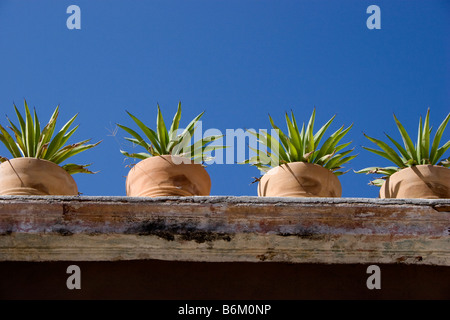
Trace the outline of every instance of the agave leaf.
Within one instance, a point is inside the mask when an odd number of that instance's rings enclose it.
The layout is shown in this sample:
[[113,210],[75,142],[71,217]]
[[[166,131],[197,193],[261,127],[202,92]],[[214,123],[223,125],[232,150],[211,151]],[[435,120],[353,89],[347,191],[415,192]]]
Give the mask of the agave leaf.
[[349,162],[357,157],[359,155],[350,155],[352,156],[345,157],[340,159],[331,169],[331,170],[335,170],[335,168],[341,168],[343,165],[344,164]]
[[52,140],[49,145],[47,151],[46,155],[46,159],[48,160],[52,159],[54,155],[59,149],[63,147],[64,143],[61,143],[62,140],[66,132],[72,124],[78,115],[79,114],[75,114],[61,129]]
[[16,126],[12,126],[14,127],[8,127],[13,131],[15,138],[15,143],[19,149],[22,154],[26,154],[26,149],[24,145],[21,137],[22,133],[20,132]]
[[345,126],[342,126],[326,139],[325,141],[319,149],[319,151],[316,156],[317,159],[321,159],[324,156],[328,154],[331,154],[334,150],[333,146],[334,141],[339,134],[341,133],[344,127]]
[[422,117],[420,117],[419,124],[418,133],[417,137],[416,150],[417,162],[420,164],[422,164],[422,148],[421,144],[423,128],[422,125]]
[[125,138],[125,139],[135,143],[143,147],[148,151],[151,145],[144,140],[139,134],[132,129],[122,125],[118,124],[116,124],[117,126],[125,131],[134,137],[135,140],[131,140],[131,138]]
[[203,115],[204,113],[204,111],[198,115],[191,121],[180,135],[179,137],[181,137],[180,141],[185,138],[183,137],[188,134],[188,132],[192,139],[195,129],[196,125]]
[[263,152],[260,150],[249,146],[249,149],[256,153],[257,157],[258,157],[262,159],[261,164],[265,166],[273,167],[277,166],[282,163],[285,163],[286,161],[282,159],[280,159],[278,154],[270,152]]
[[386,133],[385,134],[392,143],[396,146],[403,158],[401,160],[404,162],[406,162],[408,158],[409,160],[409,155],[403,147],[396,141],[392,138]]
[[[175,141],[171,150],[170,149],[170,154],[175,155],[186,153],[187,148],[188,149],[190,150],[191,146],[192,135],[189,131],[185,130],[182,134],[178,136],[176,141]],[[195,131],[195,128],[192,130]]]
[[450,147],[450,140],[448,141],[441,147],[437,150],[436,155],[436,159],[440,159],[443,155]]
[[331,135],[320,148],[320,152],[318,153],[317,157],[321,157],[325,154],[329,154],[335,152],[336,148],[336,147],[339,142],[349,131],[352,128],[353,124],[343,130],[341,130],[345,127],[343,126]]
[[218,140],[224,137],[224,135],[214,135],[206,137],[205,137],[198,141],[201,141],[203,145],[205,145]]
[[238,162],[238,164],[250,164],[259,163],[260,161],[260,157],[257,155],[251,157],[250,158],[245,160],[241,162]]
[[193,160],[197,160],[201,159],[203,161],[207,161],[206,158],[210,159],[208,160],[212,160],[215,158],[213,157],[207,157],[206,154],[210,152],[215,150],[227,148],[227,146],[220,145],[216,145],[214,146],[201,146],[194,149],[188,154],[183,155],[185,156],[192,159]]
[[249,146],[249,149],[253,151],[257,154],[258,159],[258,163],[267,164],[273,163],[272,162],[273,159],[272,159],[266,154],[262,152],[260,152],[256,149]]
[[339,152],[350,145],[353,142],[351,141],[346,143],[345,143],[335,147],[335,152],[337,153]]
[[202,112],[193,119],[183,131],[174,141],[174,142],[170,144],[170,148],[168,148],[169,154],[177,154],[181,152],[181,150],[187,147],[187,143],[191,141],[191,137],[192,138],[196,128],[196,125],[201,118],[203,116],[204,112]]
[[159,139],[162,152],[162,153],[166,154],[168,153],[167,146],[168,142],[169,144],[169,138],[167,130],[165,124],[159,105],[157,105],[158,110],[157,117],[157,134]]
[[60,162],[59,160],[67,154],[79,147],[90,141],[89,139],[87,140],[81,141],[79,142],[64,146],[57,150],[54,155],[50,158],[46,159],[57,164],[58,164],[62,162],[62,159]]
[[441,138],[445,129],[450,118],[450,112],[443,121],[438,128],[434,137],[431,149],[430,156],[430,162],[431,164],[435,164],[439,159],[438,155],[437,157],[437,152]]
[[34,151],[35,155],[36,155],[38,143],[40,139],[40,135],[41,133],[39,120],[36,111],[35,107],[34,110]]
[[336,116],[335,114],[329,121],[318,130],[314,136],[314,142],[316,146],[318,146],[324,134],[335,118]]
[[369,184],[370,185],[372,185],[380,187],[384,184],[385,180],[383,179],[374,179],[376,180],[372,180]]
[[[163,154],[162,147],[161,149],[160,142],[157,135],[153,130],[149,128],[136,117],[130,113],[131,112],[126,111],[128,115],[129,115],[142,131],[145,135],[150,141],[153,146],[160,155]],[[123,128],[120,126],[119,126],[119,127]]]
[[282,131],[282,130],[275,125],[273,120],[269,114],[269,119],[272,126],[276,131],[281,142],[281,146],[285,148],[286,153],[285,154],[288,161],[291,162],[296,161],[291,158],[296,158],[297,155],[298,157],[298,153],[294,153],[296,151],[294,151],[292,155],[291,154],[292,149],[296,149],[295,148],[289,140],[289,139]]
[[370,174],[376,173],[376,171],[380,168],[378,167],[366,167],[368,168],[364,168],[357,171],[354,171],[354,172],[359,174],[363,173]]
[[354,148],[349,150],[348,150],[339,154],[334,155],[332,159],[331,159],[325,163],[324,167],[330,169],[330,170],[337,167],[341,167],[342,164],[346,162],[351,160],[352,159],[348,159],[348,160],[344,162],[340,161],[342,158],[342,160],[347,158],[343,158],[354,150]]
[[424,122],[422,135],[421,138],[421,156],[423,160],[422,164],[426,164],[430,162],[430,157],[429,153],[430,149],[430,136],[429,117],[430,109],[428,109],[427,112]]
[[[21,114],[17,108],[15,104],[13,104],[14,106],[15,112],[19,121],[19,125],[22,133],[26,133],[26,127],[25,122]],[[26,143],[26,138],[24,134],[22,134],[22,143],[25,147]]]
[[62,168],[72,175],[73,174],[79,173],[94,174],[98,172],[93,172],[85,168],[87,167],[91,165],[91,164],[86,165],[70,164],[65,164],[67,165],[63,165]]
[[307,140],[306,136],[305,127],[305,123],[302,124],[302,128],[300,134],[300,135],[302,142],[302,148],[301,153],[303,153],[303,155],[306,151],[306,140]]
[[14,158],[21,157],[21,154],[19,149],[11,136],[6,130],[3,126],[0,125],[0,132],[1,130],[0,139],[2,141]]
[[316,161],[317,164],[323,166],[335,155],[335,151],[332,152],[332,153],[325,155],[320,158]]
[[[362,148],[373,153],[383,157],[387,159],[392,162],[393,162],[391,158],[387,153],[383,151],[370,148],[366,147],[363,146]],[[399,167],[403,168],[407,166],[403,164],[402,164]]]
[[16,142],[23,146],[22,133],[20,129],[7,117],[7,119],[11,126],[10,128],[15,134],[16,138]]
[[298,152],[299,154],[304,156],[306,147],[305,144],[306,142],[304,136],[304,122],[302,125],[302,131],[300,132],[293,112],[291,109],[291,113],[292,123],[294,127],[295,133],[298,135],[299,139],[299,143]]
[[98,142],[94,144],[82,145],[81,145],[75,148],[73,148],[67,153],[57,160],[58,163],[62,163],[63,162],[70,157],[92,148],[98,145],[101,141]]
[[449,168],[447,167],[450,167],[450,156],[449,158],[441,160],[439,163],[439,165]]
[[387,158],[398,166],[400,167],[404,167],[404,164],[402,160],[392,148],[382,141],[371,137],[365,134],[364,135],[365,137],[378,146],[384,151]]
[[25,100],[25,112],[26,118],[25,116],[26,138],[25,136],[26,140],[25,146],[27,151],[26,156],[30,157],[34,157],[35,155],[35,145],[34,147],[35,141],[34,130],[34,126],[31,114],[27,104]]
[[[261,131],[261,134],[253,130],[255,129],[250,129],[252,130],[247,130],[245,131],[253,135],[257,138],[257,142],[261,145],[265,145],[269,150],[271,147],[267,141],[267,136],[265,131]],[[269,152],[268,150],[254,149],[252,150],[256,150],[257,155],[260,153],[264,153],[268,156]],[[254,156],[256,157],[252,157],[249,159],[253,159],[252,162],[255,162],[254,158],[259,156]],[[274,150],[274,154],[275,153],[278,155],[277,151],[279,150]]]
[[36,150],[36,157],[39,158],[45,158],[48,148],[52,138],[53,133],[55,128],[58,115],[58,107],[57,107],[51,117],[49,121],[44,127],[40,135]]
[[409,159],[413,159],[416,161],[418,161],[416,152],[413,144],[411,139],[406,131],[403,126],[394,114],[394,118],[398,129],[402,137],[403,142],[405,146],[405,148],[409,156]]
[[[150,152],[150,150],[154,150],[152,151],[155,152],[154,149],[151,144],[149,144],[145,141],[142,140],[140,141],[134,138],[125,137],[124,139],[128,141],[134,143],[132,144],[137,145],[142,147],[146,150]],[[152,155],[159,155],[157,154],[153,154],[152,152]]]
[[179,123],[181,118],[181,102],[179,102],[177,111],[174,116],[169,132],[168,137],[169,135],[169,141],[173,141],[175,138],[179,127]]
[[254,133],[250,131],[247,131],[250,133],[256,135],[258,141],[264,145],[272,151],[274,157],[278,157],[276,158],[280,159],[275,162],[278,163],[282,160],[289,162],[286,152],[280,144],[278,139],[270,134],[266,131],[265,130],[260,133]]
[[147,153],[131,153],[131,154],[125,151],[121,150],[119,151],[124,155],[128,157],[135,158],[143,160],[148,158],[151,156]]
[[295,130],[295,129],[289,118],[288,114],[286,113],[285,112],[285,116],[288,129],[288,132],[292,146],[297,152],[297,155],[302,149],[302,144],[300,139],[299,132]]
[[381,174],[389,176],[396,172],[397,172],[401,169],[397,167],[369,167],[354,172],[357,173],[376,174]]
[[61,163],[66,160],[66,159],[86,150],[90,149],[98,145],[101,141],[98,142],[94,144],[85,144],[91,140],[89,139],[74,144],[68,145],[62,148],[50,159],[49,160],[57,164]]
[[[59,104],[55,109],[46,126],[48,126],[47,131],[45,132],[45,136],[43,139],[43,143],[49,143],[51,140],[53,136],[56,126],[56,122],[59,115]],[[45,126],[44,129],[45,130]]]
[[313,129],[315,120],[315,108],[314,108],[311,116],[308,123],[306,130],[306,136],[307,140],[304,142],[307,147],[305,151],[306,152],[310,152],[315,150],[314,141]]
[[64,146],[70,137],[74,134],[77,129],[78,129],[79,125],[77,125],[62,137],[60,143],[61,146]]

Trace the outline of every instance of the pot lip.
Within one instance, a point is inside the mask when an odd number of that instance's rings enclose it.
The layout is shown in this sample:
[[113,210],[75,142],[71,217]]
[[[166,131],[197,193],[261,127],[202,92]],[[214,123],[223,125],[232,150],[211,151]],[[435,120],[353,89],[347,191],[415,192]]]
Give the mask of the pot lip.
[[[32,157],[18,157],[9,159],[7,160],[11,161],[31,161],[39,161],[51,164],[52,165],[56,166],[60,168],[65,171],[61,166],[51,161],[44,159]],[[7,163],[9,161],[5,161],[1,164]]]
[[185,163],[185,161],[184,160],[179,164],[188,165],[199,165],[203,167],[200,163],[195,163],[190,159],[189,158],[177,155],[172,155],[168,154],[170,155],[162,155],[152,156],[148,158],[140,160],[140,161],[135,164],[135,166],[139,164],[144,162],[148,162],[152,161],[157,158],[170,159],[173,164],[175,165],[179,165],[172,162],[172,157],[182,158],[181,159],[186,159],[192,162],[190,163]]
[[445,166],[426,164],[422,164],[424,165],[415,165],[410,167],[402,168],[398,171],[389,176],[388,177],[386,180],[393,176],[398,174],[402,172],[404,172],[408,170],[412,170],[414,167],[425,168],[425,167],[436,170],[450,169],[450,168],[444,167]]
[[407,169],[410,169],[414,167],[426,167],[441,168],[450,169],[441,165],[424,164],[419,164],[421,165],[414,165],[410,167],[403,168],[400,170],[399,171]]
[[45,163],[55,168],[55,170],[59,170],[62,172],[63,172],[75,182],[75,181],[72,175],[70,174],[59,165],[51,161],[44,159],[37,158],[31,157],[15,157],[17,158],[13,158],[9,159],[9,161],[5,161],[2,163],[0,165],[5,165],[6,162],[6,164],[10,161],[15,162],[20,161],[37,161]]
[[405,171],[412,170],[413,167],[418,167],[423,168],[427,167],[434,170],[443,170],[445,169],[450,170],[450,168],[438,165],[424,164],[426,165],[415,165],[411,167],[402,168],[402,169],[398,171],[387,177],[380,188],[380,190],[385,186],[387,181],[391,179],[390,178],[394,176],[396,177],[401,176],[399,175],[405,172]]
[[330,170],[320,165],[314,163],[310,163],[302,161],[294,161],[296,162],[292,162],[284,163],[272,168],[263,175],[263,176],[269,174],[276,174],[276,173],[278,170],[280,168],[287,165],[292,164],[303,164],[307,166],[311,166],[316,168],[320,170],[320,169],[327,170],[327,171],[335,176],[333,172]]

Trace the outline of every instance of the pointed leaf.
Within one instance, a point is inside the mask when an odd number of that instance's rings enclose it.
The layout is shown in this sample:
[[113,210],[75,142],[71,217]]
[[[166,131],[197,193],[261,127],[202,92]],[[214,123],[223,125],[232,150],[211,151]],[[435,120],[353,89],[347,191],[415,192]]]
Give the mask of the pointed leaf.
[[439,160],[437,156],[437,150],[439,146],[440,141],[444,131],[450,118],[450,113],[449,113],[440,125],[435,134],[432,145],[430,155],[430,164],[434,164]]
[[409,159],[413,159],[417,162],[417,155],[413,144],[411,139],[406,131],[403,126],[394,114],[394,118],[398,129],[402,137],[403,142],[406,150],[409,156]]

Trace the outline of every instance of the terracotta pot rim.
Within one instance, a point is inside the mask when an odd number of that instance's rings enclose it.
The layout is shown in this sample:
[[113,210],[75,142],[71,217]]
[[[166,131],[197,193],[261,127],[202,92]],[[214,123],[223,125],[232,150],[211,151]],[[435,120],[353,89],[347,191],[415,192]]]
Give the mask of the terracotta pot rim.
[[445,167],[441,165],[424,164],[419,164],[421,165],[414,165],[410,167],[402,168],[398,171],[406,170],[407,169],[411,169],[415,167],[426,167],[441,168],[450,169],[450,168]]
[[173,163],[173,161],[171,161],[171,164],[176,165],[180,165],[178,164],[185,165],[201,165],[202,167],[204,166],[200,163],[196,163],[192,161],[194,160],[189,159],[189,158],[177,155],[155,155],[157,156],[152,156],[145,159],[143,159],[134,164],[134,165],[138,165],[140,163],[147,161],[153,160],[159,158],[167,159],[166,158],[172,159],[173,157],[178,158],[185,159],[191,162],[189,164],[188,162],[183,160],[181,163]]
[[402,173],[409,170],[414,170],[414,168],[423,168],[427,167],[427,168],[439,170],[444,169],[450,170],[450,168],[449,168],[442,166],[436,165],[426,164],[424,165],[415,165],[410,167],[402,168],[398,171],[392,174],[386,178],[386,180],[395,175],[397,175],[400,173]]
[[[37,160],[46,162],[51,163],[59,167],[60,167],[59,165],[51,161],[45,159],[32,157],[15,157],[17,158],[12,158],[7,160],[11,161],[15,160],[13,161],[26,160]],[[6,160],[5,162],[7,162]]]
[[268,174],[270,172],[275,169],[283,168],[283,166],[288,166],[294,164],[302,164],[306,166],[312,166],[320,170],[321,169],[327,170],[328,171],[333,174],[334,174],[333,171],[329,170],[329,169],[322,166],[314,163],[310,163],[301,161],[295,161],[297,162],[292,162],[284,163],[272,168],[265,173],[264,175]]
[[45,159],[30,157],[15,157],[17,158],[12,158],[5,161],[2,164],[12,161],[16,162],[17,161],[38,161],[43,162],[52,166],[56,167],[63,171],[67,173],[67,175],[71,177],[73,179],[72,175],[70,174],[59,165],[51,161]]

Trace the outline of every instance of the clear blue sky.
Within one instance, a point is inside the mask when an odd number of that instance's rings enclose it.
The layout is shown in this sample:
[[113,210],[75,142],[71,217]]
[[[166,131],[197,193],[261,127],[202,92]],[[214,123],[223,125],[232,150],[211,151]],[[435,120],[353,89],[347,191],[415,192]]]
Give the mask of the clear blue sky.
[[[316,124],[321,125],[337,113],[331,132],[343,124],[355,123],[347,138],[352,141],[359,156],[346,166],[349,170],[390,163],[362,149],[361,145],[372,146],[362,133],[384,139],[383,131],[399,138],[392,116],[394,112],[415,137],[419,117],[431,107],[431,122],[436,128],[450,110],[450,1],[366,1],[358,0],[328,1],[222,0],[144,1],[48,1],[10,1],[0,0],[0,104],[2,112],[0,123],[6,125],[5,113],[14,119],[13,102],[22,110],[24,97],[31,106],[35,106],[42,121],[47,120],[57,104],[61,107],[60,126],[77,112],[79,128],[72,142],[90,138],[94,141],[104,140],[99,146],[73,158],[73,162],[93,163],[91,169],[101,171],[95,175],[73,175],[83,195],[125,195],[125,180],[130,162],[118,151],[122,148],[130,150],[123,138],[126,134],[120,131],[112,137],[116,123],[133,125],[124,110],[128,110],[152,126],[156,120],[156,104],[160,104],[167,122],[171,119],[180,100],[183,107],[181,126],[205,110],[202,129],[270,128],[268,113],[272,115],[276,123],[285,129],[284,112],[293,109],[298,122],[307,121],[315,105],[317,112]],[[222,164],[206,167],[212,179],[211,195],[256,195],[256,184],[249,184],[260,172],[251,166]],[[371,177],[350,172],[340,177],[344,197],[378,197],[378,188],[367,185]],[[81,30],[70,30],[66,27],[67,7],[74,4],[81,8]],[[377,4],[381,10],[381,30],[369,30],[366,25],[368,5]],[[0,155],[10,156],[4,146],[0,146]],[[449,127],[442,141],[450,140]]]

